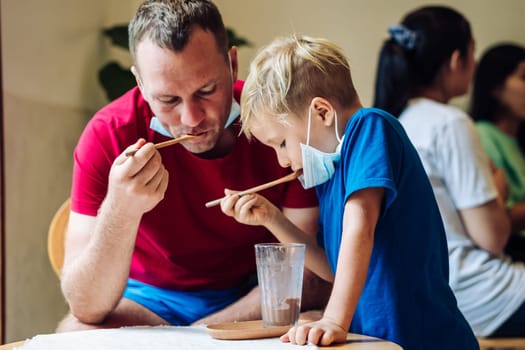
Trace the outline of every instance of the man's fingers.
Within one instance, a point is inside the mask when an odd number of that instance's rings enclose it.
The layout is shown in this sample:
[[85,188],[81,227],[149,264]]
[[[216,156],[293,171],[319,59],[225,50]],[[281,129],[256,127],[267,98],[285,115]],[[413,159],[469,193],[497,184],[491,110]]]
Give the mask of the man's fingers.
[[145,139],[143,138],[139,138],[135,143],[129,146],[115,159],[115,163],[117,164],[121,164],[125,162],[130,156],[126,155],[128,152],[135,150],[136,151],[140,149],[143,145],[147,143]]

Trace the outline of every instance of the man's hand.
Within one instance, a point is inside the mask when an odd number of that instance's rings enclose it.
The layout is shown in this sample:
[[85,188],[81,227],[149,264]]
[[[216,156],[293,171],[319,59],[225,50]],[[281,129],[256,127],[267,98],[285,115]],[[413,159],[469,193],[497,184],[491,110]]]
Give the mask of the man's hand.
[[[145,139],[139,139],[135,144],[129,147],[115,159],[110,171],[109,178],[108,191],[106,201],[111,202],[111,207],[118,212],[120,207],[131,215],[140,215],[154,208],[163,198],[168,185],[168,173],[164,166],[159,152],[157,151],[152,143],[145,143]],[[139,149],[134,155],[130,156],[124,154],[131,149]]]

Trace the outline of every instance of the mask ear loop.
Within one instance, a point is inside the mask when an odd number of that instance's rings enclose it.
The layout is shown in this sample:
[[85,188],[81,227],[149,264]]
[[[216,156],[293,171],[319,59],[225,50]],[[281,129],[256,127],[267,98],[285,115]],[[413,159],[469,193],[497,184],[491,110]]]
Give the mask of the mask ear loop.
[[310,135],[311,121],[311,108],[309,105],[308,119],[307,130],[307,134],[306,145],[309,146]]
[[[310,136],[311,122],[311,108],[309,105],[309,111],[307,127],[307,136],[306,145],[309,145]],[[342,138],[339,136],[338,129],[338,118],[337,113],[334,109],[335,125],[335,134],[339,144],[342,142]]]
[[338,131],[338,118],[337,113],[334,109],[335,119],[335,131],[336,137],[338,141],[339,144],[340,142],[341,144],[342,140],[339,136]]

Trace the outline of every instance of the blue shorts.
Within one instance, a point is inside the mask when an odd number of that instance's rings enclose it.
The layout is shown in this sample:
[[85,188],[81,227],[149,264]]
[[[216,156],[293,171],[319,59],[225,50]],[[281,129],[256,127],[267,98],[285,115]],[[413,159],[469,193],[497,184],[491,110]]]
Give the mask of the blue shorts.
[[123,297],[131,300],[145,307],[173,325],[180,326],[189,325],[198,320],[220,310],[236,301],[256,285],[256,280],[252,280],[241,288],[222,290],[186,291],[182,291],[162,289],[133,279],[129,279]]

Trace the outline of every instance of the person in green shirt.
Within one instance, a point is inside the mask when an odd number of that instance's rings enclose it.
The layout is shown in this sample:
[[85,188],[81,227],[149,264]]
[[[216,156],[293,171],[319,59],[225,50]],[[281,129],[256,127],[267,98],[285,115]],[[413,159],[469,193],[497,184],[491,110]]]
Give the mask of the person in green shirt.
[[474,78],[470,114],[476,122],[476,126],[480,134],[484,147],[495,167],[503,169],[508,185],[508,194],[506,203],[511,220],[512,230],[516,234],[511,237],[507,246],[507,250],[510,255],[520,260],[525,260],[525,48],[516,44],[502,43],[489,48],[481,57]]

